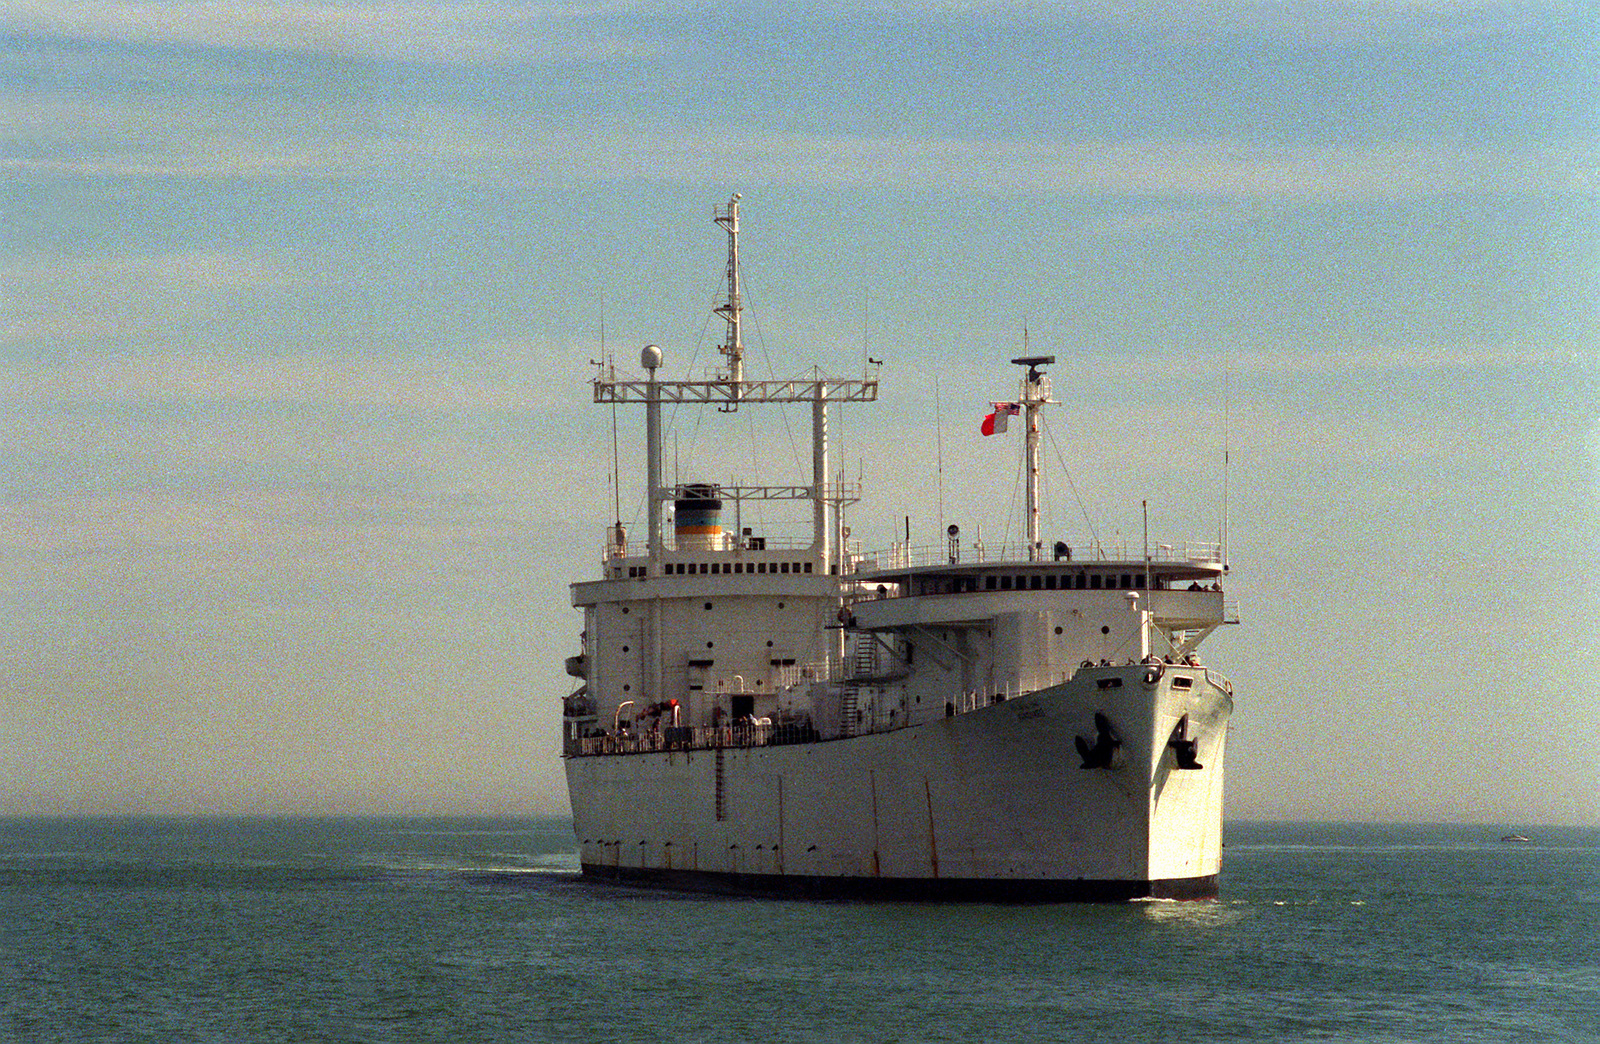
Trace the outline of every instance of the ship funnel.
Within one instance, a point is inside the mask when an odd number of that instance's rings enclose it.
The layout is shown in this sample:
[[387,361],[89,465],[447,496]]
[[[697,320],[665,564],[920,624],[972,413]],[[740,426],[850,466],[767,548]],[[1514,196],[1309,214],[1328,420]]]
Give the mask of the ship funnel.
[[722,549],[723,544],[721,520],[722,503],[718,496],[720,487],[712,484],[697,484],[683,487],[681,496],[675,500],[674,523],[675,546],[679,551],[690,550],[714,551]]

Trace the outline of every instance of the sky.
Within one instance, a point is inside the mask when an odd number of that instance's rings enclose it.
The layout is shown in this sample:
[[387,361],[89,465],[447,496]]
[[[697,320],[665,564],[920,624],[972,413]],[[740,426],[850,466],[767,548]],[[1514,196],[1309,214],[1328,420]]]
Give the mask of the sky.
[[[711,210],[740,192],[751,375],[861,374],[867,356],[883,360],[881,401],[834,411],[839,463],[866,494],[848,521],[863,547],[937,542],[948,521],[993,542],[1020,536],[1015,438],[977,436],[989,401],[1014,397],[1014,355],[1054,354],[1045,536],[1138,548],[1147,506],[1152,544],[1227,538],[1241,620],[1202,647],[1236,687],[1225,800],[1228,817],[1600,825],[1600,609],[1599,76],[1594,4],[1465,2],[907,3],[154,2],[98,4],[10,0],[0,23],[0,815],[564,813],[558,715],[581,625],[566,585],[594,576],[612,515],[642,527],[642,416],[618,415],[622,482],[612,486],[612,413],[590,401],[591,361],[662,345],[669,374],[699,377],[714,361],[725,241]],[[685,478],[779,484],[809,473],[803,417],[759,417],[671,416],[672,467]]]

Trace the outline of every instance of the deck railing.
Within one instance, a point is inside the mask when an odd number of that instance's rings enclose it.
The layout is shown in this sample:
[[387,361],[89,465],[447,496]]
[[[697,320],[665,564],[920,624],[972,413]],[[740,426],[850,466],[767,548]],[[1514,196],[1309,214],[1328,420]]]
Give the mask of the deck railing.
[[[1027,544],[987,544],[978,542],[957,545],[953,558],[949,545],[912,545],[900,542],[886,548],[851,556],[850,571],[861,572],[956,564],[1010,563],[1030,561]],[[1083,545],[1070,545],[1070,556],[1060,560],[1081,564],[1108,563],[1143,565],[1144,548],[1123,542],[1107,545],[1096,541]],[[1180,545],[1162,544],[1150,546],[1149,553],[1151,562],[1171,562],[1222,563],[1222,545],[1208,542],[1187,542]],[[1055,560],[1053,545],[1048,543],[1041,550],[1041,559],[1046,562]]]
[[[711,726],[658,727],[646,730],[624,729],[567,741],[565,753],[572,756],[591,756],[756,747],[809,743],[897,731],[913,724],[895,713],[863,716],[861,722],[848,724],[836,733],[823,735],[809,722],[771,722],[767,720]],[[1061,672],[1060,677],[1040,687],[1025,689],[1013,683],[963,693],[952,701],[947,714],[957,716],[980,710],[1068,681],[1083,671],[1107,672],[1106,676],[1147,664],[1100,662]],[[1165,671],[1186,670],[1232,696],[1231,685],[1225,677],[1200,664],[1164,662]]]
[[587,755],[641,753],[680,750],[698,750],[737,747],[754,747],[813,742],[821,738],[814,728],[807,724],[773,724],[768,722],[729,725],[666,727],[641,731],[625,730],[580,738],[571,753]]

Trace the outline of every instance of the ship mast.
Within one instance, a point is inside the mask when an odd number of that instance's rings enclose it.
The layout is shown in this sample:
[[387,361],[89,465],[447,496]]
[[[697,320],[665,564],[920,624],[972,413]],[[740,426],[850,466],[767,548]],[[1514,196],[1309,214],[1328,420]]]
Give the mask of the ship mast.
[[1039,407],[1052,401],[1050,382],[1039,367],[1055,363],[1055,356],[1029,356],[1010,360],[1015,364],[1029,367],[1022,384],[1020,399],[1025,412],[1026,524],[1029,562],[1042,559],[1042,545],[1040,535],[1040,427]]
[[812,474],[809,486],[721,486],[720,497],[738,502],[746,500],[811,500],[813,509],[813,550],[825,573],[843,574],[842,547],[831,537],[827,511],[858,501],[860,488],[841,483],[836,489],[829,484],[827,408],[830,403],[876,401],[878,389],[875,367],[861,380],[832,378],[815,371],[810,378],[747,381],[743,367],[738,232],[739,195],[734,194],[726,206],[714,208],[714,221],[728,233],[727,298],[714,309],[727,323],[726,343],[718,350],[729,357],[727,372],[710,380],[662,380],[663,351],[651,344],[642,350],[640,363],[647,375],[645,380],[618,380],[614,367],[601,366],[592,388],[595,403],[642,403],[646,411],[647,556],[662,561],[667,551],[662,515],[666,502],[686,493],[690,487],[666,484],[663,474],[663,434],[661,408],[665,403],[694,403],[714,405],[722,412],[735,412],[743,403],[803,403],[812,406]]
[[739,386],[744,382],[741,314],[742,310],[738,248],[738,206],[741,196],[734,193],[726,207],[715,208],[714,221],[726,230],[728,238],[727,269],[726,273],[727,301],[714,310],[723,317],[727,326],[726,341],[719,349],[728,359],[728,379],[734,386],[737,399]]

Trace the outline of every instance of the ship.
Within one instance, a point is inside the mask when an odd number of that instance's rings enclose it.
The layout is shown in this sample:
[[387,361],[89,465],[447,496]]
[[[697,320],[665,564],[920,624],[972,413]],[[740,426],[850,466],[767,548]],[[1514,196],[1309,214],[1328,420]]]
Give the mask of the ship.
[[[1130,548],[1043,540],[1039,527],[1042,410],[1052,404],[1051,355],[1021,355],[1016,400],[992,404],[983,430],[1022,428],[1026,541],[990,547],[950,525],[926,545],[900,539],[865,551],[846,525],[864,490],[830,471],[829,410],[877,401],[881,363],[868,357],[861,376],[749,379],[744,367],[738,195],[711,215],[727,236],[726,289],[713,310],[726,325],[722,356],[701,379],[666,379],[662,348],[646,345],[632,374],[603,352],[591,385],[595,405],[618,405],[644,407],[643,546],[618,519],[607,525],[599,577],[571,584],[572,604],[584,614],[580,652],[565,661],[579,687],[563,700],[563,757],[581,874],[601,881],[693,891],[806,897],[1035,903],[1207,898],[1218,894],[1225,748],[1233,700],[1231,681],[1199,659],[1199,643],[1238,614],[1224,592],[1227,541],[1149,546]],[[779,405],[810,414],[811,473],[777,486],[665,478],[663,407],[699,407],[708,419]],[[780,502],[801,517],[789,540],[744,524]]]

